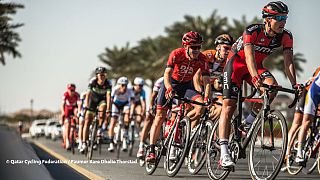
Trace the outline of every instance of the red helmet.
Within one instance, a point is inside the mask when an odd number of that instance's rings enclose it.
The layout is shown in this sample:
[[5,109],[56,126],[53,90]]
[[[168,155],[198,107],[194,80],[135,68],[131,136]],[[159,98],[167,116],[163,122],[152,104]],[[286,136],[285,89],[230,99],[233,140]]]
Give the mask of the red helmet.
[[287,5],[280,1],[275,1],[277,2],[271,2],[266,5],[262,10],[262,17],[264,18],[268,17],[272,17],[280,14],[288,14],[289,11]]
[[76,88],[75,84],[71,83],[67,85],[67,89],[70,90],[75,90]]
[[182,38],[182,45],[193,45],[197,46],[198,44],[198,46],[202,44],[203,43],[203,39],[201,35],[197,32],[190,31],[190,32],[185,33]]

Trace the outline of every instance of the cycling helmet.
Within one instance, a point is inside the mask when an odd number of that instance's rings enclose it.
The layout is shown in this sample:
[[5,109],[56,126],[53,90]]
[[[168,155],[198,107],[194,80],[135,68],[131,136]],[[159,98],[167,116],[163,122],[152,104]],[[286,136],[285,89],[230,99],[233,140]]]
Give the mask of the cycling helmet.
[[144,85],[144,79],[140,77],[136,77],[134,80],[134,84],[137,85]]
[[182,45],[188,45],[199,46],[203,43],[203,39],[201,35],[197,32],[192,31],[185,33],[182,38]]
[[67,89],[70,90],[75,90],[76,88],[75,84],[71,83],[67,85]]
[[275,16],[279,14],[288,14],[289,11],[287,5],[280,1],[274,1],[276,2],[271,2],[266,5],[262,10],[262,17],[264,18],[271,17]]
[[222,34],[220,35],[216,38],[214,43],[216,46],[220,44],[232,45],[233,44],[233,40],[232,36],[231,36],[228,34]]
[[127,85],[128,83],[128,78],[123,76],[124,77],[120,77],[117,81],[117,84],[122,85]]
[[104,67],[97,67],[95,71],[96,74],[103,73],[107,73],[107,69]]

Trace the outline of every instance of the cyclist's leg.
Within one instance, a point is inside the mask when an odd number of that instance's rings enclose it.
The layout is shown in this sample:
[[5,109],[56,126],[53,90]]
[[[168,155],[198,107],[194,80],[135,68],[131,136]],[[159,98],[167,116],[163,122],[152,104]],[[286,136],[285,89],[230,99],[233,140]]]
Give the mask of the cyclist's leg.
[[86,111],[85,116],[85,120],[83,130],[83,140],[86,142],[88,140],[89,134],[89,128],[94,117],[95,113],[93,111],[87,110]]
[[81,111],[80,115],[78,119],[79,119],[79,127],[78,132],[79,144],[79,148],[81,148],[83,143],[85,142],[85,138],[84,140],[83,135],[84,119],[85,114],[84,116],[84,110],[81,110]]
[[[258,73],[261,77],[262,80],[264,84],[273,85],[278,85],[277,81],[275,79],[271,73],[267,70],[263,68],[258,68]],[[254,103],[251,111],[246,119],[246,123],[248,124],[248,127],[250,127],[257,115],[262,107],[262,103]],[[274,92],[269,95],[270,103],[271,103],[276,96],[278,92]],[[252,85],[251,78],[252,80],[251,76],[246,76],[245,80],[250,84]],[[263,88],[260,89],[260,94],[264,93],[263,92]]]
[[[303,116],[303,112],[298,112],[297,110],[294,114],[294,118],[290,129],[288,133],[288,146],[286,147],[290,147],[292,146],[294,142],[293,143],[292,137],[298,128],[300,126],[301,126]],[[286,158],[287,158],[289,154],[290,156],[290,149],[292,148],[287,148],[286,154]],[[292,139],[292,143],[291,141]]]
[[236,104],[239,91],[239,87],[241,86],[242,82],[242,77],[248,74],[246,72],[246,68],[237,67],[233,67],[235,66],[234,62],[236,57],[232,57],[228,62],[225,68],[224,73],[223,97],[223,102],[221,114],[219,122],[219,135],[221,149],[220,158],[221,162],[221,166],[226,167],[233,167],[234,163],[231,159],[228,148],[231,125],[230,121],[235,110],[237,106]]
[[98,106],[99,116],[99,121],[98,125],[100,129],[105,119],[106,102],[103,100],[102,102],[101,100]]
[[[163,106],[166,102],[165,93],[166,89],[163,83],[162,85],[159,92],[157,102],[157,106],[156,115],[153,123],[152,124],[150,132],[150,152],[147,158],[145,159],[148,161],[154,161],[155,159],[155,145],[160,135],[161,127],[163,122],[166,117],[166,113],[168,108]],[[172,104],[168,105],[171,106],[171,105]]]
[[147,137],[147,136],[152,125],[152,124],[154,117],[151,113],[148,112],[144,121],[144,125],[142,130],[141,131],[139,147],[137,154],[137,157],[142,157],[144,153],[144,142],[146,141]]
[[142,116],[143,118],[142,113],[142,108],[141,104],[137,104],[135,107],[134,114],[135,112],[135,118],[136,116],[135,120],[136,119],[137,126],[139,129],[142,121]]
[[298,162],[302,162],[303,161],[302,156],[302,145],[305,140],[306,134],[307,131],[311,124],[312,120],[314,120],[315,112],[316,114],[317,105],[319,104],[320,98],[320,87],[316,85],[315,81],[311,86],[307,94],[305,103],[303,120],[300,131],[299,130],[298,141],[298,149],[296,161]]
[[109,127],[108,133],[110,141],[110,145],[112,143],[113,145],[114,135],[114,129],[118,119],[119,114],[119,110],[117,106],[114,104],[112,104],[112,111]]

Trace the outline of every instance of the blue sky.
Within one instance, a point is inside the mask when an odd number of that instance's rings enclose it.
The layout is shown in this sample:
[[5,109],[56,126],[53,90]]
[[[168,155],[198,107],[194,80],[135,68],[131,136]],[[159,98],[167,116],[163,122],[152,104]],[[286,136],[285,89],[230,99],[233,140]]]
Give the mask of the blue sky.
[[[0,66],[0,113],[12,112],[24,108],[30,108],[30,99],[34,99],[34,108],[37,110],[45,108],[51,110],[58,110],[60,105],[62,95],[68,82],[75,82],[79,91],[86,90],[90,73],[96,67],[102,64],[97,57],[107,47],[124,46],[128,41],[132,47],[142,38],[164,35],[164,28],[178,21],[182,21],[184,15],[201,16],[206,19],[216,8],[219,15],[228,17],[230,19],[240,19],[243,14],[250,20],[255,16],[260,16],[262,7],[270,1],[262,0],[247,0],[243,1],[235,0],[224,1],[210,0],[163,0],[159,1],[141,0],[119,0],[115,1],[107,0],[54,0],[18,0],[14,1],[25,5],[25,9],[19,10],[14,17],[14,22],[25,23],[23,27],[18,30],[22,39],[18,48],[23,58],[17,59],[7,56],[7,66]],[[303,53],[308,62],[303,65],[305,73],[297,80],[301,82],[309,77],[316,67],[320,66],[320,56],[318,50],[320,40],[318,31],[319,27],[317,10],[320,4],[319,0],[298,1],[286,0],[290,11],[286,27],[294,34],[294,51]],[[288,81],[283,78],[281,74],[275,73],[276,77],[281,84],[289,86]]]

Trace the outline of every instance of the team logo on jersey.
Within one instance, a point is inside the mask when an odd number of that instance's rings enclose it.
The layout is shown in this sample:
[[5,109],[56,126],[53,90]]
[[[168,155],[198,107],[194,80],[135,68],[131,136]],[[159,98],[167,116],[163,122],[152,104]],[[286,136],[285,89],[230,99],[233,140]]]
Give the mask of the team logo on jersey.
[[266,39],[262,38],[261,37],[260,42],[264,42],[265,40]]

